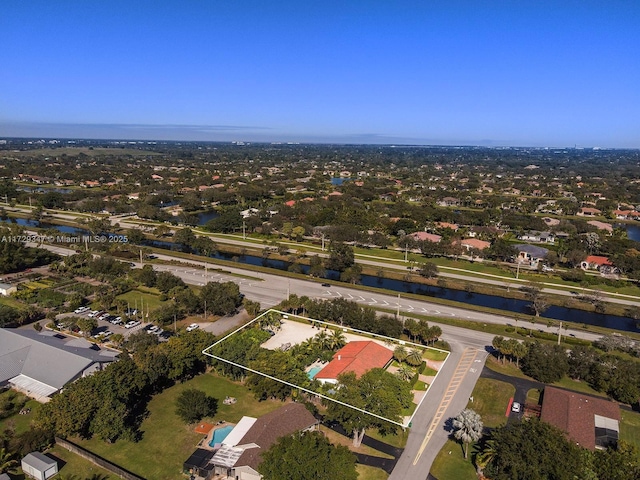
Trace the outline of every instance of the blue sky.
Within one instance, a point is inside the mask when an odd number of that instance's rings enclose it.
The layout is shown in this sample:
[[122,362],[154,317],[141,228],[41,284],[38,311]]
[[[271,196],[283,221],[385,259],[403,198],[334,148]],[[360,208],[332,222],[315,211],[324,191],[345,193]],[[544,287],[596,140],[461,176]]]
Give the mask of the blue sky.
[[0,8],[0,135],[165,139],[513,145],[560,146],[640,147],[640,2],[634,1],[424,1],[303,1],[187,0],[183,1],[109,0],[8,0]]

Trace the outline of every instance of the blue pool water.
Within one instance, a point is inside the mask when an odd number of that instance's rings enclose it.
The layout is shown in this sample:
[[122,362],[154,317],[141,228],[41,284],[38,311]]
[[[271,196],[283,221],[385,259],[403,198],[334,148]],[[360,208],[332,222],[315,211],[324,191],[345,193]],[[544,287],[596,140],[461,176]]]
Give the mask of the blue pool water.
[[209,444],[210,447],[214,447],[217,444],[221,444],[231,431],[232,431],[235,426],[229,425],[224,427],[214,430],[212,439]]
[[309,379],[314,379],[318,372],[322,370],[323,367],[319,367],[318,366],[311,368],[307,373]]

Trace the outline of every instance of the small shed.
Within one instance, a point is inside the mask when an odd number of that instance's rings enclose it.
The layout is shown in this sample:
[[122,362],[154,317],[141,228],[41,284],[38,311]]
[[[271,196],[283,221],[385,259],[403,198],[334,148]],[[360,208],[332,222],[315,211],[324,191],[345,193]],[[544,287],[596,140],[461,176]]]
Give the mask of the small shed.
[[7,296],[8,296],[17,291],[17,287],[16,286],[4,283],[0,283],[0,295]]
[[40,480],[46,480],[54,476],[58,471],[58,466],[55,460],[39,452],[31,452],[22,459],[21,464],[22,469],[26,476]]

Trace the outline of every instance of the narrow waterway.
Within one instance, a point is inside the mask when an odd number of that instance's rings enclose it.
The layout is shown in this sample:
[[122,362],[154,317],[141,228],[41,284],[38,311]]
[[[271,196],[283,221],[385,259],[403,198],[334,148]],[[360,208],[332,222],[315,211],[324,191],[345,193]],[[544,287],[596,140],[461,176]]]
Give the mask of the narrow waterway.
[[[479,306],[503,310],[530,317],[532,313],[526,300],[511,299],[493,295],[474,293],[448,288],[444,288],[362,274],[360,283],[365,286],[385,289],[402,293],[411,293],[428,297],[440,298],[471,305]],[[631,318],[597,313],[557,306],[551,306],[540,316],[544,318],[580,324],[592,325],[632,332],[640,332],[639,322]],[[241,255],[225,252],[217,252],[209,257],[250,265],[259,266],[287,271],[291,265],[289,262],[252,255]],[[32,220],[22,219],[11,219],[2,221],[29,227],[52,228],[66,234],[88,235],[88,231],[73,227],[41,223]],[[148,245],[164,249],[178,251],[182,249],[180,245],[165,241],[149,241]],[[339,279],[339,271],[327,270],[327,278],[334,281]],[[301,265],[301,271],[307,274],[309,266]]]

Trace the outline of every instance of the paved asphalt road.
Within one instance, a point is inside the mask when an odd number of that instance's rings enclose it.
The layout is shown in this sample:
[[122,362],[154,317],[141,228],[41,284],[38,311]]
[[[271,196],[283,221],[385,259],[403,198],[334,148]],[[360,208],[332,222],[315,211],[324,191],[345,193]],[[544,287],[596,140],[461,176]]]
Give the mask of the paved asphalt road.
[[[433,460],[448,438],[448,433],[445,429],[446,421],[464,409],[482,370],[493,335],[446,325],[440,325],[443,331],[442,338],[450,343],[452,350],[451,355],[430,387],[426,398],[416,412],[405,450],[389,480],[426,479]],[[172,272],[189,284],[202,285],[210,281],[233,281],[239,284],[241,291],[249,298],[260,302],[263,308],[275,305],[287,297],[288,293],[307,296],[311,298],[343,298],[367,305],[405,312],[417,312],[435,316],[454,317],[503,324],[514,322],[511,318],[470,311],[461,308],[438,305],[426,301],[408,300],[382,293],[365,291],[339,286],[324,287],[318,282],[281,277],[276,274],[257,273],[236,267],[221,266],[209,263],[206,269],[187,265],[154,264],[154,270]],[[578,330],[570,331],[576,336],[593,340],[599,336]],[[45,245],[45,247],[64,255],[74,251]],[[168,255],[158,254],[160,260],[178,260]],[[555,330],[537,324],[536,328],[555,332]],[[198,264],[204,266],[205,262],[189,261],[190,265]]]

